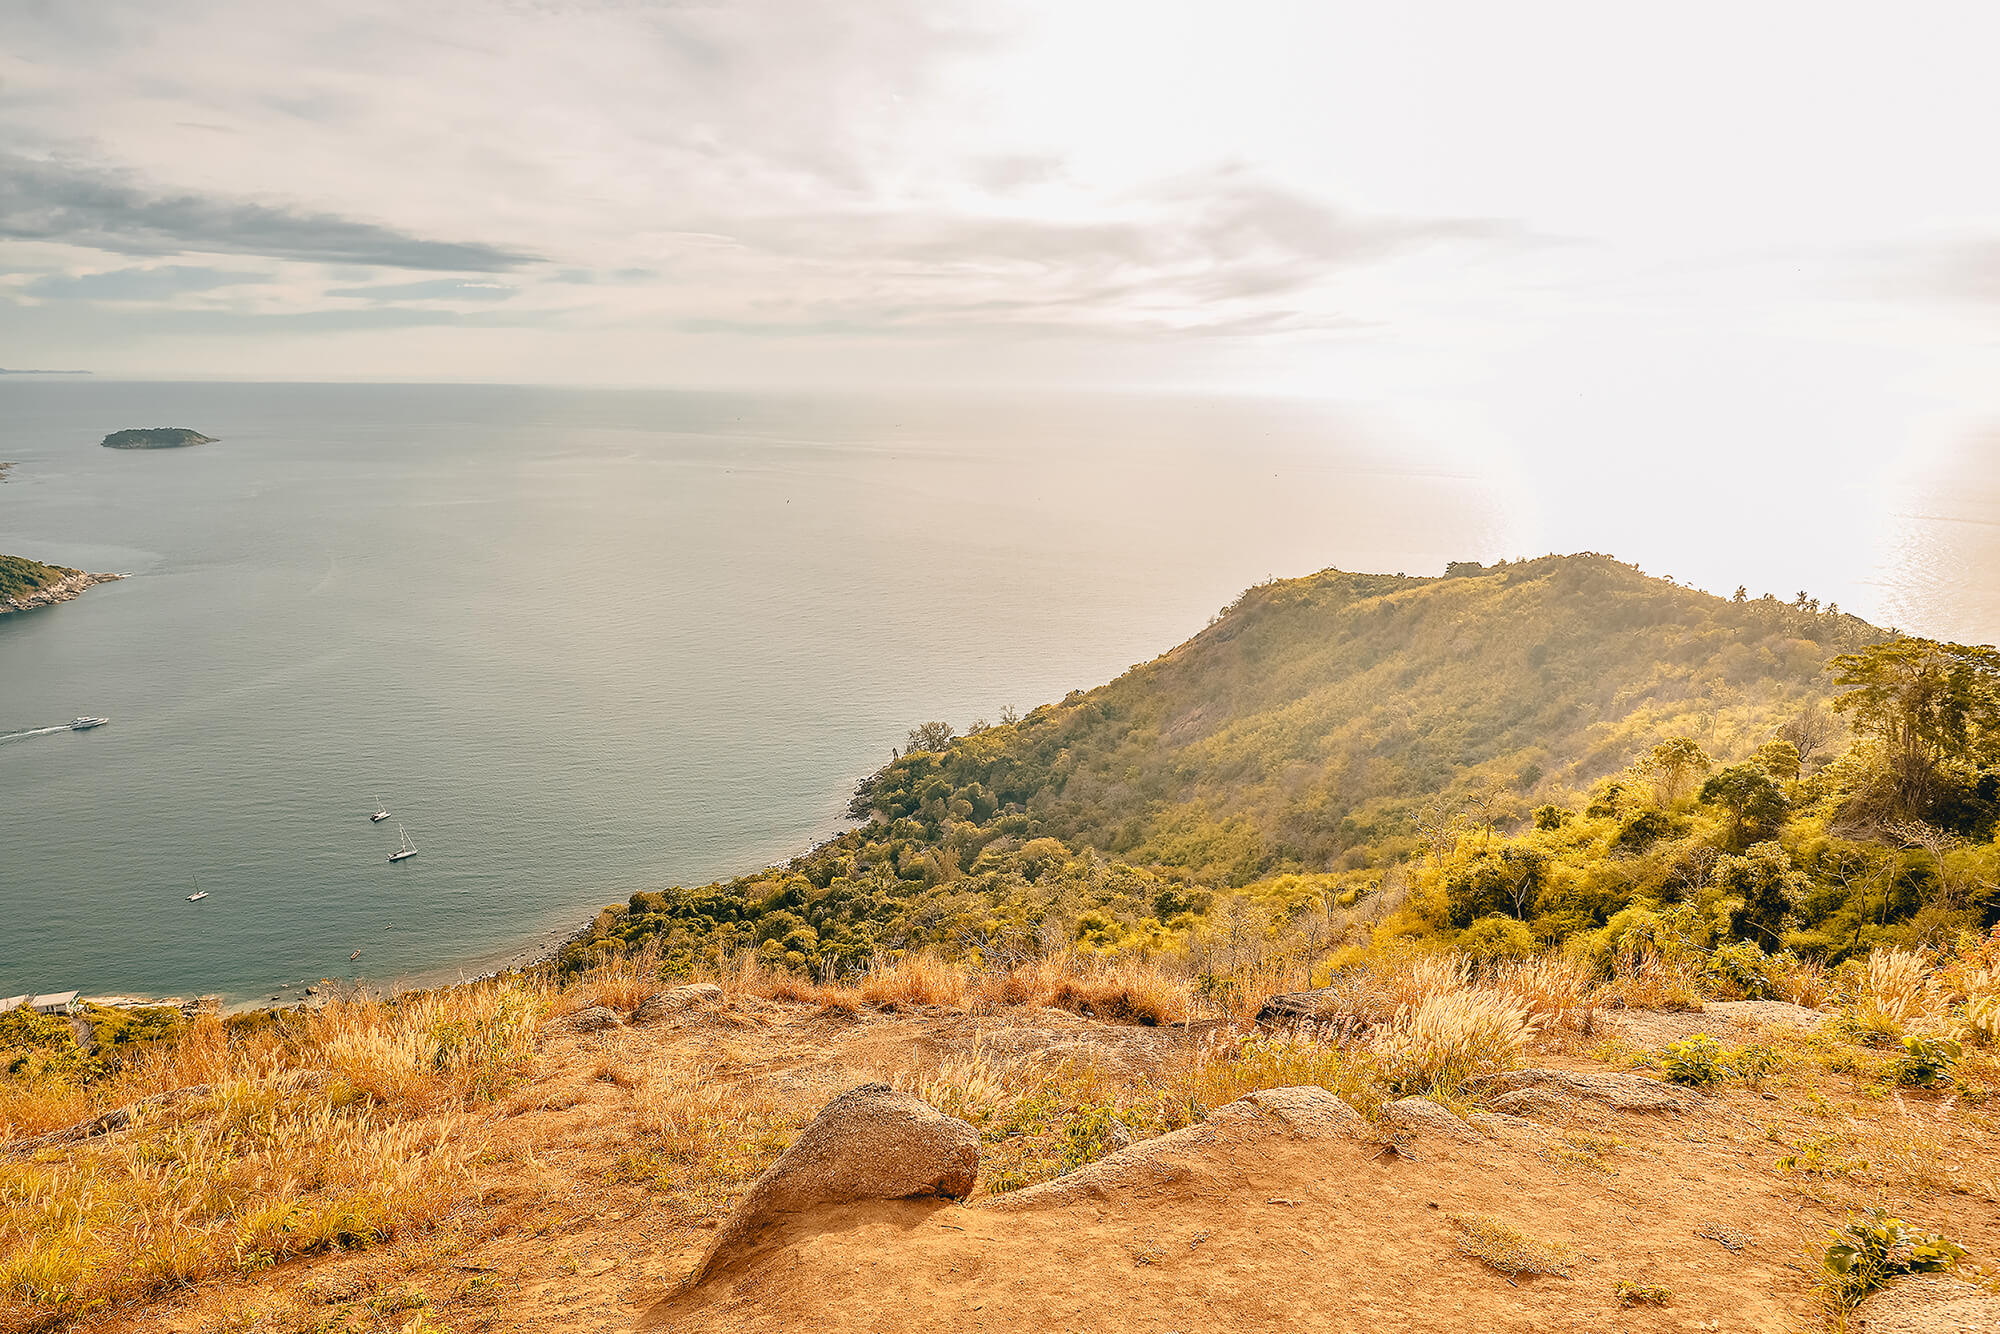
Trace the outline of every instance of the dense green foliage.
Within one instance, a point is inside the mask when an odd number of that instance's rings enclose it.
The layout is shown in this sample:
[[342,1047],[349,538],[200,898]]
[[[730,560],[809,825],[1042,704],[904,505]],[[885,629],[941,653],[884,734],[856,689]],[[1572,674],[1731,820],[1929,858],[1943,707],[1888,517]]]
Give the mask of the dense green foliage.
[[[1912,644],[1813,602],[1715,598],[1592,554],[1481,567],[1458,562],[1444,579],[1328,573],[1253,588],[1193,640],[1109,684],[959,737],[939,722],[912,731],[909,751],[859,786],[851,812],[864,824],[782,867],[703,887],[642,894],[604,916],[570,961],[650,940],[672,958],[746,946],[799,969],[839,972],[881,951],[919,947],[1007,960],[1057,945],[1105,953],[1213,949],[1278,932],[1307,931],[1322,954],[1372,938],[1449,942],[1481,958],[1508,958],[1563,940],[1599,956],[1668,933],[1702,950],[1743,941],[1730,965],[1750,978],[1773,950],[1833,957],[1922,934],[1989,924],[1998,912],[1993,822],[2000,811],[2000,735],[1988,710],[1995,678],[1976,651],[1937,646],[1957,666],[1942,721],[1934,690],[1897,691]],[[1929,764],[1918,799],[1902,800],[1892,748],[1898,708],[1919,708]],[[1870,703],[1851,693],[1887,681]]]
[[24,597],[65,578],[75,575],[78,571],[64,567],[49,565],[22,557],[0,555],[0,600]]

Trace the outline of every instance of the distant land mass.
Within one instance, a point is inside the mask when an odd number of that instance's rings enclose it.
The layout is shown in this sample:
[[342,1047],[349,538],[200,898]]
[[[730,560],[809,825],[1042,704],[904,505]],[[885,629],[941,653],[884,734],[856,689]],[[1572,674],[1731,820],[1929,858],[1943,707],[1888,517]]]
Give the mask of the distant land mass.
[[87,370],[57,370],[0,368],[0,375],[88,375],[93,373]]
[[101,443],[103,447],[118,449],[158,449],[177,448],[213,442],[215,438],[207,436],[188,428],[133,428],[114,432],[106,436]]
[[9,471],[16,466],[13,462],[0,461],[0,482],[4,482]]

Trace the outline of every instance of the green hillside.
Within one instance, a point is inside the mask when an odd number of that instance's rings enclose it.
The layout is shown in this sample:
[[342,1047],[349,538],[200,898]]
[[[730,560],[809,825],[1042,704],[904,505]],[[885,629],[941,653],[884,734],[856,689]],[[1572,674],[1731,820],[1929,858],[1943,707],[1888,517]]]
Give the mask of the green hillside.
[[1669,735],[1690,734],[1719,755],[1756,745],[1829,685],[1822,669],[1831,654],[1884,637],[1860,619],[1763,600],[1734,603],[1657,579],[1602,556],[1550,557],[1487,569],[1462,564],[1441,580],[1328,572],[1253,588],[1200,636],[1103,687],[1036,711],[1018,725],[965,738],[936,760],[913,754],[871,780],[854,813],[920,814],[925,803],[978,782],[1000,803],[1024,805],[1040,832],[1143,863],[1166,863],[1237,884],[1275,870],[1363,866],[1406,842],[1411,803],[1438,793],[1532,795],[1583,784],[1626,765],[1635,752]]
[[910,751],[859,786],[851,813],[864,824],[787,865],[711,886],[643,894],[604,914],[572,960],[649,941],[672,961],[748,946],[802,971],[840,971],[886,948],[1012,958],[1059,946],[1108,952],[1215,951],[1218,941],[1310,930],[1314,941],[1431,937],[1489,953],[1521,952],[1588,933],[1598,943],[1689,904],[1676,930],[1832,954],[1913,930],[1971,929],[2000,911],[1987,868],[2000,793],[2000,665],[1985,651],[1899,639],[1810,599],[1719,599],[1592,554],[1481,567],[1461,562],[1440,579],[1327,572],[1252,588],[1191,641],[1101,687],[955,737],[943,723],[913,730]]
[[46,564],[21,557],[0,555],[0,599],[17,598],[31,594],[48,585],[77,574],[76,570]]

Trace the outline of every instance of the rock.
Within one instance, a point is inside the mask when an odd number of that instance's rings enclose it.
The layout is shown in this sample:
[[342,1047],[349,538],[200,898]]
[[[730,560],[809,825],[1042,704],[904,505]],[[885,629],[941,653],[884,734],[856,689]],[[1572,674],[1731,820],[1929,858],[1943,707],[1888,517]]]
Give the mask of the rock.
[[1527,1087],[1499,1094],[1487,1100],[1487,1105],[1491,1112],[1514,1118],[1542,1119],[1573,1115],[1578,1109],[1579,1105],[1576,1099],[1553,1088],[1539,1087]]
[[863,1200],[940,1196],[960,1200],[972,1193],[979,1167],[979,1133],[966,1122],[944,1115],[911,1095],[874,1082],[847,1091],[826,1106],[768,1170],[754,1182],[691,1276],[689,1284],[700,1283],[767,1222],[820,1206]]
[[1852,1327],[1860,1334],[1959,1334],[1977,1331],[1987,1334],[2000,1329],[2000,1297],[1965,1282],[1939,1273],[1901,1278],[1865,1300],[1856,1312]]
[[1616,1110],[1643,1112],[1687,1112],[1700,1106],[1699,1096],[1687,1089],[1646,1077],[1621,1073],[1588,1074],[1559,1070],[1534,1068],[1506,1071],[1474,1078],[1467,1083],[1468,1090],[1488,1098],[1527,1089],[1542,1090],[1607,1105]]
[[1809,1008],[1778,1000],[1728,1002],[1708,1001],[1700,1012],[1641,1010],[1607,1011],[1600,1018],[1606,1031],[1639,1047],[1656,1049],[1697,1034],[1705,1034],[1727,1042],[1742,1042],[1744,1030],[1767,1024],[1808,1030],[1824,1022],[1827,1016]]
[[721,987],[711,983],[696,983],[675,988],[649,997],[636,1008],[632,1016],[632,1022],[643,1025],[658,1022],[691,1009],[721,1005],[725,999]]
[[1271,995],[1262,1005],[1255,1020],[1260,1027],[1267,1029],[1346,1023],[1351,1019],[1342,1003],[1342,993],[1332,987]]
[[593,1032],[619,1026],[622,1022],[616,1013],[607,1007],[599,1006],[591,1006],[576,1012],[568,1018],[568,1026],[577,1032]]
[[1292,1138],[1322,1138],[1358,1131],[1366,1125],[1364,1119],[1338,1096],[1317,1085],[1254,1091],[1215,1111],[1211,1119],[1226,1122],[1235,1118],[1248,1118],[1281,1124]]
[[1407,1135],[1433,1136],[1468,1143],[1482,1143],[1484,1138],[1477,1129],[1429,1099],[1418,1097],[1410,1097],[1386,1104],[1380,1114],[1380,1121],[1395,1131]]
[[1101,1201],[1132,1192],[1167,1193],[1197,1190],[1204,1179],[1212,1179],[1215,1159],[1210,1149],[1221,1140],[1250,1144],[1277,1134],[1293,1139],[1318,1140],[1342,1137],[1366,1127],[1363,1119],[1334,1094],[1316,1086],[1257,1091],[1215,1110],[1207,1121],[1129,1146],[1054,1180],[978,1201],[973,1207],[998,1212],[1025,1212],[1046,1208],[1065,1208],[1087,1200]]

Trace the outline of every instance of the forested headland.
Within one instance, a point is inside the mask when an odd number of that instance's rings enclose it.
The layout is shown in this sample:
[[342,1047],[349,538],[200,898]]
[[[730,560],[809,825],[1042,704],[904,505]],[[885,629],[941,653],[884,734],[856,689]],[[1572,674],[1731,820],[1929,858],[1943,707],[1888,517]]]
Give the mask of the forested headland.
[[753,947],[766,963],[825,978],[913,949],[999,965],[1059,947],[1112,957],[1184,956],[1196,967],[1278,942],[1328,974],[1368,951],[1399,943],[1503,960],[1559,946],[1598,958],[1666,936],[1761,967],[1778,955],[1822,961],[1991,928],[2000,911],[1994,825],[2000,810],[2000,654],[1895,635],[1808,597],[1715,597],[1593,553],[1483,566],[1465,561],[1436,578],[1326,572],[1251,588],[1193,639],[1105,685],[998,721],[914,728],[907,751],[858,787],[851,812],[861,825],[785,864],[721,883],[635,894],[570,950],[576,966],[643,944],[690,968]]

